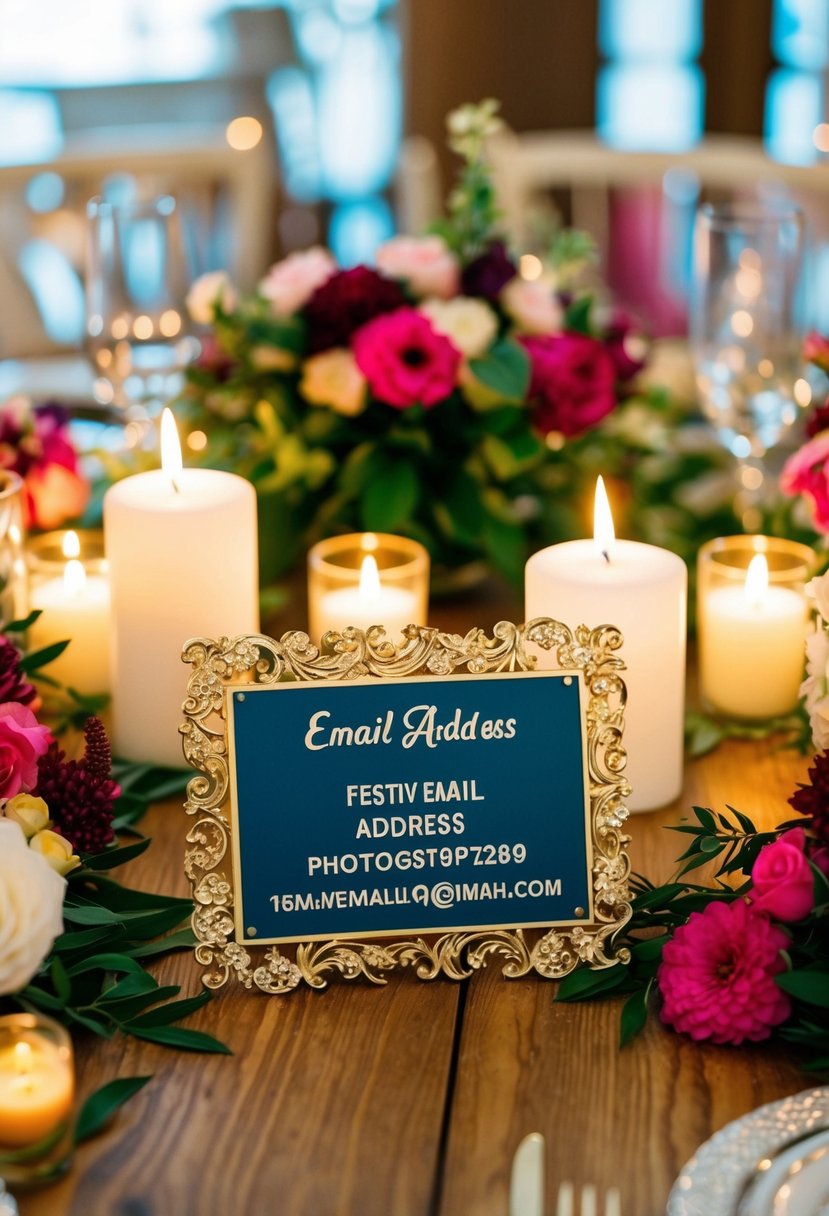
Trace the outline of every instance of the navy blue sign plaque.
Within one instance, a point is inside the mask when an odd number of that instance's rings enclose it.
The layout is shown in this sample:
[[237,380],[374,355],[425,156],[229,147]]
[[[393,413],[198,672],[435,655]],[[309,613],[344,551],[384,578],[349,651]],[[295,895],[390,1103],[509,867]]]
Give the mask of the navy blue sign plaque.
[[453,677],[290,682],[226,687],[230,778],[236,941],[258,944],[407,935],[473,929],[568,925],[593,919],[591,823],[582,673],[548,671]]

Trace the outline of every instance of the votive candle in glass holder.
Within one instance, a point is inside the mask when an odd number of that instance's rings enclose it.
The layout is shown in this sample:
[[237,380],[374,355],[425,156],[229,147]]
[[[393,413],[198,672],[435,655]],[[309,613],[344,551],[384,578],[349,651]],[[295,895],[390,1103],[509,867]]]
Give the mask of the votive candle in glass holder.
[[68,1033],[60,1024],[40,1014],[16,1013],[0,1017],[0,1175],[11,1188],[32,1186],[51,1181],[65,1173],[71,1162],[73,1140],[74,1072],[72,1046]]
[[803,675],[808,614],[805,587],[813,571],[814,555],[807,546],[784,539],[753,535],[740,535],[712,540],[700,548],[697,567],[697,614],[700,692],[705,708],[719,715],[756,722],[787,714],[795,708]]
[[101,531],[52,531],[30,539],[27,546],[27,560],[29,575],[29,606],[42,613],[28,631],[28,648],[33,652],[60,641],[69,640],[70,644],[47,668],[47,675],[85,695],[106,693],[110,686],[110,605],[109,582]]
[[424,547],[411,539],[383,533],[355,533],[329,538],[319,542],[308,552],[308,570],[309,631],[313,640],[318,641],[329,631],[340,631],[350,625],[366,631],[370,626],[382,625],[390,639],[397,641],[402,630],[409,624],[426,625],[428,616],[429,557]]

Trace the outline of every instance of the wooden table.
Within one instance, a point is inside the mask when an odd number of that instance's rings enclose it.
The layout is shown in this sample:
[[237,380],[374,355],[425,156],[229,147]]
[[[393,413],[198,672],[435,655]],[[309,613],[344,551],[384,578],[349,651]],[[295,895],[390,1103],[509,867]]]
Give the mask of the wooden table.
[[[133,1040],[81,1040],[77,1048],[82,1095],[117,1075],[154,1074],[154,1080],[122,1110],[114,1127],[79,1150],[74,1170],[56,1186],[21,1199],[22,1216],[462,1216],[506,1216],[511,1155],[526,1132],[542,1131],[547,1139],[549,1213],[560,1179],[620,1186],[626,1216],[661,1216],[673,1178],[698,1146],[715,1130],[759,1104],[799,1091],[810,1083],[783,1049],[759,1045],[740,1050],[697,1045],[651,1022],[643,1035],[623,1051],[617,1049],[620,1001],[556,1006],[553,985],[537,979],[507,981],[495,966],[460,984],[445,980],[422,984],[405,971],[383,988],[336,982],[323,994],[303,989],[284,999],[227,988],[186,1024],[215,1034],[233,1047],[233,1058],[180,1054]],[[655,880],[668,878],[682,839],[664,830],[694,803],[721,808],[729,801],[769,828],[789,815],[786,799],[805,774],[805,759],[764,745],[731,742],[688,768],[682,799],[663,811],[632,817],[632,864]],[[185,816],[173,803],[153,808],[143,826],[155,843],[129,870],[127,879],[150,889],[187,894],[182,868]],[[506,593],[491,585],[483,595],[434,607],[434,623],[458,631],[518,614]],[[163,961],[159,973],[191,995],[199,989],[199,968],[186,953]],[[305,620],[297,603],[278,627]]]

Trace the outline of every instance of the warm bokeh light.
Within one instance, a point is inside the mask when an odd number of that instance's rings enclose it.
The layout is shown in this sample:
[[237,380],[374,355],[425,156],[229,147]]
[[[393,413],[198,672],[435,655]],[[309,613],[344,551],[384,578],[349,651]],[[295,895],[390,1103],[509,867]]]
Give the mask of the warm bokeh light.
[[530,254],[523,254],[519,260],[519,269],[521,277],[526,280],[531,281],[539,279],[543,271],[543,265],[540,259],[536,255]]
[[734,333],[739,337],[747,337],[752,333],[754,326],[754,321],[750,313],[745,310],[739,309],[734,312],[731,319],[731,327]]
[[159,329],[162,335],[166,337],[174,337],[180,332],[182,323],[180,314],[177,310],[173,309],[163,311],[159,319]]
[[261,123],[255,118],[251,116],[239,116],[230,122],[226,130],[226,138],[228,143],[233,150],[244,151],[249,150],[258,145],[262,138],[263,130]]
[[142,314],[135,318],[133,325],[133,332],[135,337],[139,340],[146,340],[152,337],[154,329],[153,322],[150,316]]
[[811,404],[813,396],[812,389],[807,380],[803,378],[799,378],[795,381],[793,391],[795,400],[799,406],[805,408]]
[[815,127],[812,138],[815,146],[820,152],[829,152],[829,123],[822,122]]
[[208,438],[205,432],[201,430],[194,430],[189,433],[186,440],[188,448],[196,453],[202,451],[207,447]]

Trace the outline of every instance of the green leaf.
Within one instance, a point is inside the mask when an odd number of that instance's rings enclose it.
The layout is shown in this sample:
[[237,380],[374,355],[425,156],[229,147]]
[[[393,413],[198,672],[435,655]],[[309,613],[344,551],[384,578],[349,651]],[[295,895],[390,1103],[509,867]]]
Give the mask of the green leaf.
[[777,983],[784,991],[798,999],[823,1008],[829,1008],[829,973],[816,971],[791,971],[780,974],[775,977]]
[[33,673],[39,668],[51,662],[62,654],[70,644],[69,640],[54,643],[37,651],[32,652],[24,656],[19,663],[20,670],[25,673]]
[[144,958],[185,948],[190,948],[196,945],[196,939],[191,928],[187,928],[134,948],[131,952],[133,958]]
[[101,953],[82,960],[68,969],[68,976],[73,977],[93,971],[136,973],[143,971],[141,965],[128,955],[120,953]]
[[575,1001],[611,993],[629,979],[628,969],[621,965],[610,968],[597,970],[583,968],[573,971],[560,982],[555,1000],[561,1002]]
[[362,522],[365,528],[371,531],[389,532],[408,521],[413,513],[419,497],[419,481],[413,465],[407,460],[388,460],[365,487],[362,493],[360,503]]
[[644,1028],[647,1020],[647,1007],[651,984],[649,983],[646,987],[633,993],[626,1001],[622,1009],[620,1021],[620,1047],[624,1047],[629,1042]]
[[582,295],[573,300],[566,311],[564,321],[564,328],[568,331],[591,336],[590,315],[593,303],[592,297],[588,295]]
[[[94,944],[102,941],[110,936],[111,927],[105,927],[73,932],[66,932],[56,939],[52,950],[58,953],[70,953],[75,950],[85,949]],[[65,904],[63,912],[67,910]]]
[[76,1143],[80,1143],[99,1133],[122,1105],[139,1091],[151,1080],[151,1076],[122,1077],[108,1083],[90,1095],[82,1107],[76,1123],[74,1137]]
[[169,1002],[135,1018],[130,1023],[130,1032],[134,1034],[137,1029],[145,1029],[168,1025],[173,1022],[185,1018],[202,1007],[212,999],[212,993],[205,991],[193,997]]
[[137,1038],[162,1045],[187,1050],[232,1055],[231,1049],[210,1035],[201,1032],[175,1027],[158,1027],[133,1030],[131,1025],[125,1028]]
[[25,618],[14,620],[2,626],[3,633],[20,633],[24,632],[36,622],[42,614],[42,610],[32,610]]
[[78,906],[67,903],[63,907],[64,920],[77,924],[94,925],[107,925],[122,924],[121,918],[107,908],[98,905],[86,904]]
[[124,846],[104,850],[103,852],[89,856],[84,859],[84,869],[89,871],[108,870],[125,863],[142,854],[149,846],[151,842],[149,838],[142,838],[137,842]]
[[530,381],[530,360],[525,350],[517,343],[509,339],[502,339],[494,344],[483,358],[470,360],[470,370],[479,381],[505,401],[519,403],[524,402]]
[[488,515],[484,518],[484,542],[486,550],[495,566],[512,582],[518,584],[523,576],[526,540],[522,527]]
[[59,956],[52,957],[50,968],[50,974],[55,990],[58,999],[64,1007],[70,999],[71,993],[71,983],[65,967]]
[[105,1004],[109,1004],[120,1000],[150,993],[156,993],[159,988],[157,981],[148,973],[142,969],[128,974],[121,980],[104,991],[94,1004],[99,1007]]

